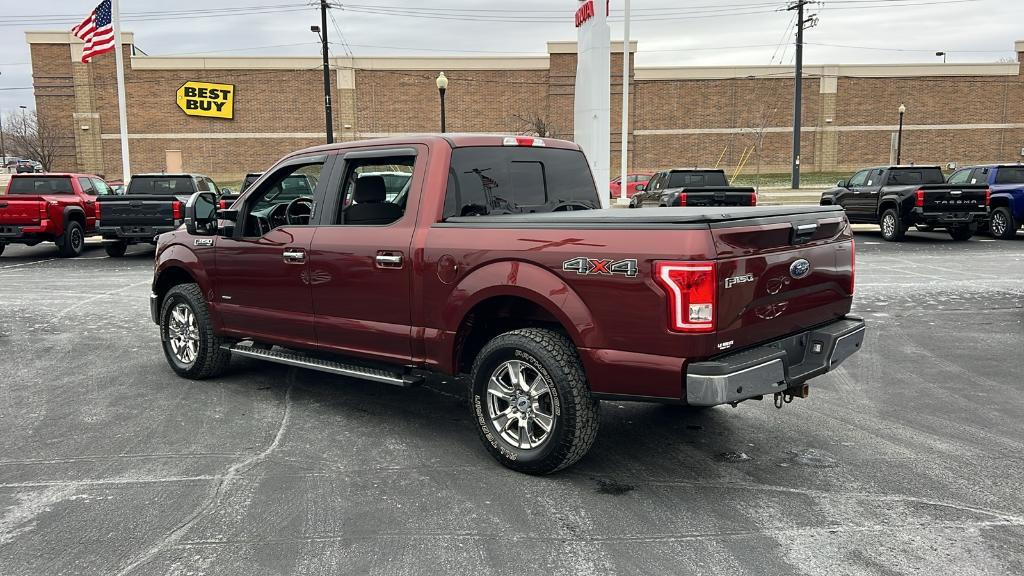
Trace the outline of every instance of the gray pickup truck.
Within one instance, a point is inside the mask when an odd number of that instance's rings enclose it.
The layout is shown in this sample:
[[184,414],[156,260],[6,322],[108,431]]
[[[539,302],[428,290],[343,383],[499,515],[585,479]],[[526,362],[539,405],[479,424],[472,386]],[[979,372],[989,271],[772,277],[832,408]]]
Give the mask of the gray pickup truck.
[[155,244],[157,235],[175,230],[182,224],[184,205],[194,192],[220,192],[217,186],[209,177],[198,174],[140,174],[132,177],[124,195],[103,197],[98,204],[99,231],[103,238],[107,254],[112,257],[122,257],[130,244],[141,243]]
[[698,206],[702,207],[719,206],[754,206],[758,203],[755,188],[731,186],[724,171],[719,169],[675,169],[657,172],[643,188],[637,187],[639,192],[631,197],[630,208],[651,207]]

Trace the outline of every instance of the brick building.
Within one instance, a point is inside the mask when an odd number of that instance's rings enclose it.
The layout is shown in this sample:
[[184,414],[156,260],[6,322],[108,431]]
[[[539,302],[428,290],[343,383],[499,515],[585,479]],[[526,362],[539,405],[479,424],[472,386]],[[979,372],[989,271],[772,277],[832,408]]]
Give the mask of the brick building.
[[[803,171],[833,171],[889,161],[901,102],[907,106],[902,159],[919,163],[1017,161],[1024,153],[1024,72],[1019,63],[819,65],[805,67],[802,154]],[[133,34],[124,33],[129,135],[133,171],[160,171],[179,152],[184,170],[203,172],[222,180],[238,180],[246,171],[263,170],[286,152],[325,141],[321,69],[319,57],[146,56],[133,50]],[[547,55],[520,57],[334,57],[332,67],[335,138],[345,140],[438,130],[439,103],[434,78],[443,70],[450,82],[446,97],[449,132],[528,133],[540,118],[555,137],[572,139],[572,105],[576,55],[574,42],[550,42]],[[631,89],[630,153],[632,169],[649,170],[672,166],[721,165],[733,169],[748,155],[745,172],[788,172],[791,152],[793,70],[784,66],[733,66],[725,67],[634,67]],[[39,121],[59,134],[61,150],[55,169],[95,172],[114,178],[121,172],[113,55],[102,55],[89,65],[78,63],[82,44],[65,32],[28,32]],[[234,118],[189,117],[177,106],[175,94],[183,83],[192,81],[234,84]],[[618,172],[621,117],[621,43],[616,43],[612,58],[612,173]],[[1024,42],[1017,42],[1018,61],[1024,54]]]

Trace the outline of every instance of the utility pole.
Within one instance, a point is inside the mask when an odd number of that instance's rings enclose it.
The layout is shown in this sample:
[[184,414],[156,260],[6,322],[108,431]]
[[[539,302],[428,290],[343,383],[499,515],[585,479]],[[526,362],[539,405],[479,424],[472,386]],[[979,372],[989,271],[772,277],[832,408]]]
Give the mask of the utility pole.
[[787,10],[797,10],[797,22],[795,68],[794,82],[795,86],[794,102],[792,172],[792,189],[800,189],[801,122],[802,118],[802,80],[803,58],[803,34],[805,27],[810,27],[818,22],[814,15],[805,19],[805,6],[814,0],[795,0],[788,6]]
[[332,111],[328,40],[327,17],[327,12],[329,8],[327,0],[320,0],[321,16],[321,32],[323,67],[323,76],[325,107],[326,135],[327,144],[334,143]]

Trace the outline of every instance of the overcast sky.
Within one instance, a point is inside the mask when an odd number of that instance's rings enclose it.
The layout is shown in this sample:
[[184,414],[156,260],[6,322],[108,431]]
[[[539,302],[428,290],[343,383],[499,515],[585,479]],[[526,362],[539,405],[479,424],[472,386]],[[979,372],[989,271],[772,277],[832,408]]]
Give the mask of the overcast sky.
[[[806,33],[805,62],[815,63],[937,62],[936,51],[947,51],[949,62],[990,62],[1014,58],[1013,41],[1024,40],[1024,2],[1018,0],[832,0],[808,11],[819,15],[819,24]],[[331,1],[348,7],[331,10],[345,40],[355,55],[477,55],[545,53],[547,40],[576,40],[573,16],[578,0],[435,0],[431,2],[400,0]],[[319,13],[309,0],[120,0],[125,30],[135,32],[136,45],[148,54],[319,55],[317,39],[308,26],[319,23]],[[783,10],[786,0],[633,0],[632,38],[639,41],[638,65],[792,64],[792,13]],[[8,112],[22,105],[35,107],[31,87],[29,52],[23,35],[26,30],[66,30],[86,16],[99,0],[48,0],[34,3],[6,1],[0,19],[0,109]],[[621,0],[611,0],[613,39],[622,38]],[[339,38],[333,22],[329,26],[332,41]],[[335,54],[345,54],[342,45],[331,45]],[[784,53],[778,47],[783,40],[789,47]]]

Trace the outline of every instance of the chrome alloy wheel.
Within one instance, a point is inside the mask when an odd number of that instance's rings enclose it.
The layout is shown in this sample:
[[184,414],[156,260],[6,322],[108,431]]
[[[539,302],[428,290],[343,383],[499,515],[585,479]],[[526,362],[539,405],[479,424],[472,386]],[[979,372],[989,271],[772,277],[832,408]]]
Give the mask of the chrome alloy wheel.
[[896,218],[892,213],[888,213],[883,216],[882,227],[883,235],[887,237],[892,237],[895,235],[896,227]]
[[199,332],[195,316],[191,308],[183,303],[179,303],[172,309],[167,329],[167,333],[172,352],[177,360],[185,364],[190,364],[194,362],[198,354],[199,342]]
[[488,415],[494,428],[505,442],[518,449],[527,450],[538,448],[548,439],[555,425],[554,404],[551,385],[538,369],[526,362],[518,360],[509,360],[499,365],[492,374],[487,384],[487,401]]
[[995,211],[992,215],[990,224],[992,235],[1001,237],[1005,234],[1009,224],[1003,212],[1001,211]]

